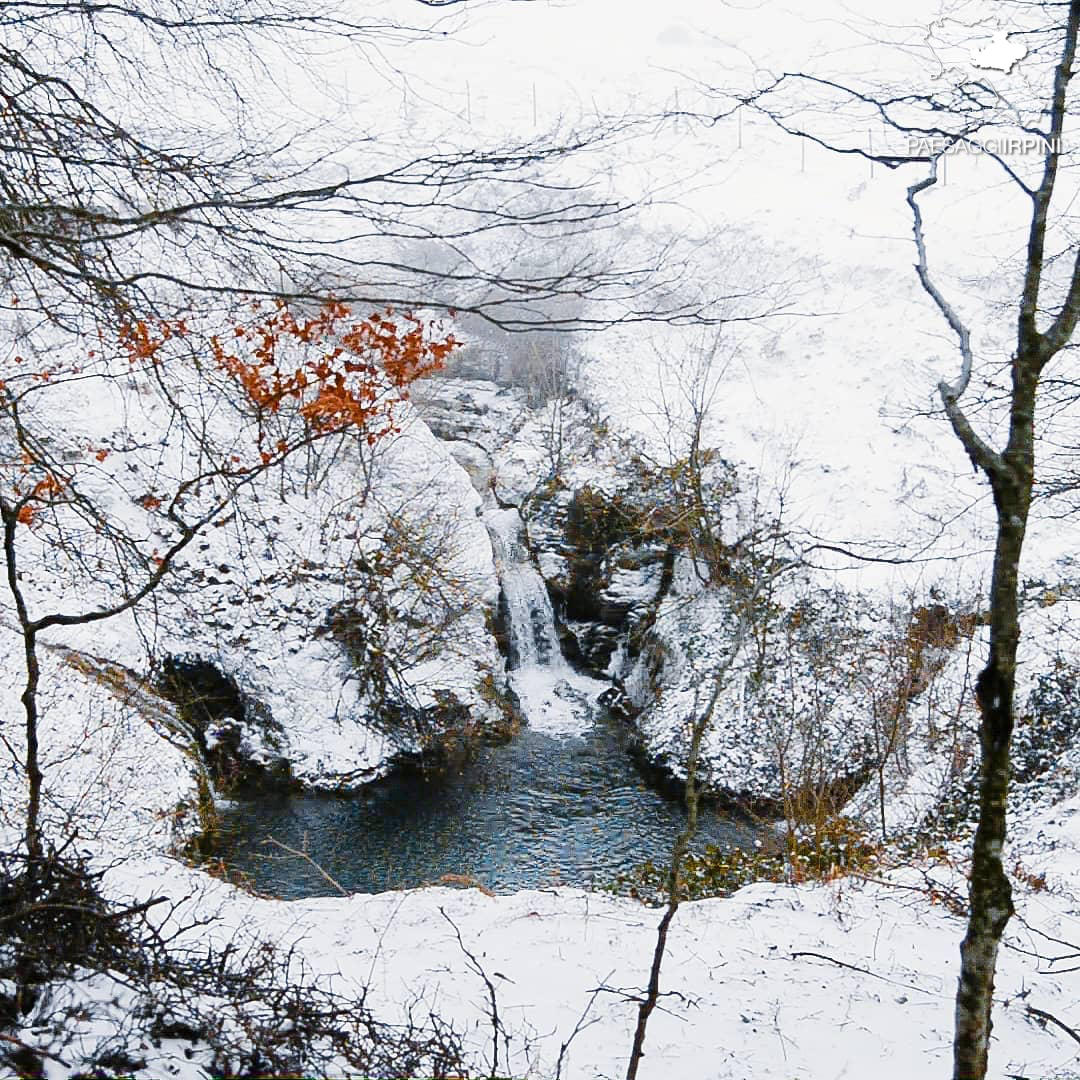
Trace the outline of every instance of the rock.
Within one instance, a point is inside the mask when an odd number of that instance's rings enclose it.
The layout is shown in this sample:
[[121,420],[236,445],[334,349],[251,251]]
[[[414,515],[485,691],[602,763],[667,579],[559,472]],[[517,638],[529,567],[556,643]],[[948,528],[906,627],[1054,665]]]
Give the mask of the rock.
[[597,700],[611,714],[621,719],[630,719],[637,715],[639,711],[633,704],[623,687],[617,682],[600,694]]
[[180,720],[185,724],[217,790],[224,794],[252,794],[275,790],[290,790],[296,787],[289,761],[279,752],[281,727],[266,706],[244,695],[234,679],[220,670],[213,662],[199,656],[169,656],[164,662],[159,686],[163,694],[177,706]]

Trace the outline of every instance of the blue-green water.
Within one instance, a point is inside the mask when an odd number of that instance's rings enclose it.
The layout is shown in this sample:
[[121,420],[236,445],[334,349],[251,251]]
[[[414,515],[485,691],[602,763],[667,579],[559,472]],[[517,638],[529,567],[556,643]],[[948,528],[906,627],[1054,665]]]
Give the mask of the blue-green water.
[[[482,745],[468,763],[440,774],[394,776],[355,798],[292,796],[234,804],[224,814],[226,827],[236,831],[226,861],[252,875],[257,888],[286,898],[333,894],[336,890],[307,863],[262,843],[267,836],[306,852],[348,891],[374,892],[434,882],[444,874],[468,874],[498,892],[560,884],[601,886],[645,859],[664,860],[686,816],[681,802],[666,797],[647,783],[629,755],[621,722],[601,716],[581,735],[551,735],[528,729],[505,745]],[[759,831],[753,826],[707,807],[701,815],[697,844],[748,844]]]
[[[515,510],[490,508],[485,515],[508,614],[513,685],[529,725],[506,745],[479,745],[469,761],[436,775],[395,775],[352,799],[294,796],[234,805],[222,817],[233,837],[226,861],[251,875],[258,889],[289,898],[334,893],[335,889],[310,863],[265,843],[268,837],[305,852],[347,891],[373,892],[424,885],[447,874],[468,875],[497,892],[561,884],[600,887],[648,859],[662,865],[686,819],[683,804],[650,787],[630,756],[626,728],[596,705],[596,698],[610,684],[575,673],[561,655],[549,593],[522,538],[520,518]],[[709,808],[700,813],[696,846],[751,843],[756,827]]]

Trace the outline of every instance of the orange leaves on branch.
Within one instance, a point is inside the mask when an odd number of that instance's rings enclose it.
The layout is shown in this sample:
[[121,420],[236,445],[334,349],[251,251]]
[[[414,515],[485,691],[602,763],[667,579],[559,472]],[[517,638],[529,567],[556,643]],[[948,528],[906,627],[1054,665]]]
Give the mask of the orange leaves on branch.
[[[253,305],[260,316],[252,325],[234,326],[228,349],[219,335],[210,340],[215,363],[238,383],[257,412],[275,414],[288,404],[293,405],[310,433],[318,435],[354,430],[364,432],[369,443],[393,431],[391,416],[393,405],[406,397],[409,384],[439,369],[459,343],[452,334],[441,335],[434,320],[426,322],[410,314],[393,318],[391,311],[354,322],[349,308],[337,300],[327,300],[313,317],[300,320],[282,300],[268,313]],[[299,345],[318,354],[296,366],[281,359],[287,347]],[[277,451],[283,454],[288,447],[279,441]],[[264,465],[270,456],[263,454]]]
[[45,478],[38,482],[32,490],[32,497],[39,498],[49,498],[59,493],[62,489],[62,484],[53,474],[48,473]]
[[[208,337],[212,363],[239,387],[245,400],[254,409],[258,425],[257,448],[264,468],[316,437],[354,431],[370,445],[397,431],[392,410],[407,397],[411,383],[441,368],[460,342],[436,320],[424,320],[411,313],[399,314],[390,309],[357,320],[348,306],[334,299],[325,301],[310,317],[299,317],[284,300],[268,305],[253,300],[251,316]],[[161,365],[168,353],[167,344],[192,333],[184,320],[148,320],[131,318],[116,330],[121,348],[131,366]],[[272,432],[266,421],[273,415],[289,416],[302,422],[303,433]],[[162,501],[151,495],[137,500],[146,510],[158,510]],[[243,473],[240,455],[230,456],[234,472]],[[107,450],[94,455],[103,462]]]
[[137,321],[121,324],[118,331],[120,344],[127,354],[129,362],[133,365],[146,363],[157,364],[161,362],[159,353],[168,340],[186,335],[189,328],[184,320],[159,320],[151,325],[144,320]]
[[[47,472],[43,478],[35,483],[28,495],[24,495],[24,500],[16,514],[16,519],[18,523],[30,526],[35,523],[40,507],[30,500],[40,503],[45,503],[61,493],[64,485],[53,473]],[[20,492],[22,486],[16,481],[15,488],[16,492]]]
[[[410,313],[396,314],[390,309],[355,321],[348,305],[333,299],[325,301],[311,318],[298,318],[286,302],[278,300],[270,310],[253,301],[254,322],[232,326],[230,334],[210,336],[211,354],[216,365],[238,383],[250,403],[261,414],[277,414],[286,403],[294,406],[311,434],[320,435],[354,429],[376,439],[394,431],[390,418],[393,404],[406,398],[410,384],[440,368],[460,342],[451,334],[444,334],[435,319],[426,321]],[[189,334],[185,320],[131,320],[120,325],[117,337],[131,364],[161,364],[162,350],[169,341]],[[282,355],[299,345],[308,356],[299,363],[281,360]]]

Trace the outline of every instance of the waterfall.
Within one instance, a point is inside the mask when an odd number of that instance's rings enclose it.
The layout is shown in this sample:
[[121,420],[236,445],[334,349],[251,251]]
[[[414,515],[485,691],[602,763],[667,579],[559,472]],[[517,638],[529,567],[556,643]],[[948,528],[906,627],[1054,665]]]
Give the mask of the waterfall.
[[584,734],[595,720],[595,700],[606,684],[575,672],[563,656],[556,629],[554,613],[544,580],[532,560],[523,538],[523,524],[517,510],[491,508],[483,515],[491,536],[496,565],[507,605],[512,662],[510,678],[530,728],[555,737]]
[[490,510],[485,516],[491,537],[496,563],[508,609],[510,642],[518,669],[546,668],[561,672],[569,669],[562,654],[556,629],[554,613],[546,586],[531,558],[522,536],[522,523],[518,512],[513,509]]

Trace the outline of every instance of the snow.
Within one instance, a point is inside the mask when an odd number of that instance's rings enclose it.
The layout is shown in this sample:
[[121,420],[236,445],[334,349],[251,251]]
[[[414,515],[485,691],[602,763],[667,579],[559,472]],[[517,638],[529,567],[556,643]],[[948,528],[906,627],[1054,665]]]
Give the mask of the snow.
[[595,700],[608,684],[568,670],[553,671],[549,669],[533,668],[513,673],[510,679],[531,728],[552,736],[571,736],[583,733],[591,725],[596,708]]
[[[112,663],[59,646],[41,646],[40,740],[45,777],[43,818],[49,831],[58,836],[74,825],[80,845],[98,852],[118,852],[132,859],[153,854],[169,847],[176,837],[178,808],[193,792],[193,764],[179,748],[167,741],[176,720],[170,705],[144,690],[133,675]],[[4,704],[3,731],[12,733],[21,730],[22,639],[6,625],[0,628],[0,677]],[[5,758],[0,780],[0,830],[7,841],[18,834],[26,796],[20,762],[15,757],[15,740],[6,735]]]
[[[264,940],[295,949],[309,979],[327,978],[345,995],[369,988],[368,1003],[390,1019],[418,992],[468,1030],[468,1046],[480,1062],[491,1061],[483,984],[461,953],[454,927],[496,985],[501,1016],[512,1038],[501,1067],[513,1076],[551,1077],[562,1046],[585,1012],[588,1021],[564,1055],[562,1075],[570,1080],[621,1075],[636,1018],[633,997],[645,981],[659,913],[630,900],[563,887],[492,898],[474,889],[431,888],[369,896],[283,902],[255,897],[158,854],[181,836],[171,811],[190,791],[190,761],[154,731],[170,717],[169,705],[96,676],[89,664],[72,667],[63,648],[45,650],[50,759],[45,769],[64,769],[65,785],[51,787],[50,815],[76,813],[99,828],[83,842],[108,869],[108,892],[137,901],[155,894],[187,899],[174,918],[213,916],[198,932],[203,947]],[[918,865],[883,871],[877,882],[849,878],[814,887],[758,883],[726,899],[684,904],[672,928],[662,985],[668,995],[650,1028],[642,1077],[824,1079],[862,1075],[869,1062],[884,1080],[948,1070],[961,920],[936,898],[948,887],[963,888],[959,873]],[[1067,944],[1080,938],[1080,797],[1014,815],[1007,858],[1032,879],[1045,874],[1047,889],[1019,885],[1017,920],[1001,957],[991,1077],[1067,1075],[1075,1046],[1059,1028],[1037,1025],[1028,1005],[1067,1020],[1076,995]],[[70,1005],[80,1017],[56,1040],[31,1012],[17,1036],[73,1062],[116,1039],[141,1004],[130,989],[103,974],[58,987],[49,1009]],[[573,738],[576,697],[596,682],[535,666],[514,676],[531,722],[554,734]],[[179,1038],[144,1045],[147,1077],[202,1078],[206,1051]],[[1041,609],[1025,641],[1030,664],[1063,643],[1063,601]],[[926,806],[896,795],[896,827],[915,821]],[[5,674],[17,673],[17,638],[9,633]],[[18,823],[18,805],[4,786],[9,825]],[[703,633],[711,624],[691,607],[684,616]],[[53,1061],[49,1077],[68,1077],[75,1070]],[[963,679],[959,658],[952,659],[947,679]],[[915,799],[922,772],[908,782]]]
[[[348,446],[337,450],[343,461],[311,485],[298,468],[271,471],[244,489],[228,513],[202,530],[154,600],[114,618],[83,626],[52,628],[43,639],[121,664],[148,678],[168,655],[197,655],[209,659],[282,723],[283,755],[292,761],[295,778],[317,786],[341,786],[378,777],[399,750],[367,720],[369,703],[353,679],[353,661],[325,629],[333,605],[359,601],[358,564],[382,547],[401,558],[391,585],[400,609],[445,628],[436,643],[414,634],[414,646],[400,644],[402,690],[422,709],[447,692],[485,712],[476,686],[501,663],[485,627],[484,608],[495,600],[496,586],[490,544],[477,515],[480,501],[467,476],[406,404],[398,407],[400,434],[389,437],[370,466],[376,495],[366,501],[358,491],[362,473]],[[53,432],[54,452],[86,456],[86,446],[108,448],[108,455],[77,473],[84,492],[95,499],[102,515],[139,538],[150,530],[164,549],[172,526],[142,509],[131,493],[168,489],[198,466],[188,459],[198,454],[183,434],[160,442],[150,433],[169,430],[175,417],[142,379],[115,380],[104,370],[59,384],[27,404]],[[32,617],[51,610],[78,611],[115,601],[120,594],[108,548],[85,528],[79,541],[87,554],[95,550],[107,569],[92,574],[52,546],[49,529],[20,529],[18,552]],[[424,560],[409,544],[438,552],[445,591],[457,607],[449,618],[418,585]],[[248,455],[236,418],[217,408],[204,418],[211,438]],[[15,623],[9,595],[0,608],[9,624]]]
[[[750,885],[728,899],[687,903],[673,924],[662,984],[668,995],[650,1028],[642,1075],[648,1078],[836,1078],[863,1075],[868,1062],[886,1080],[941,1073],[949,1062],[960,920],[928,899],[919,873],[899,870],[879,883],[840,882],[819,886]],[[373,985],[377,1006],[385,1009],[419,991],[470,1030],[469,1045],[482,1062],[491,1049],[484,985],[464,960],[454,928],[496,986],[501,1017],[512,1039],[505,1074],[534,1077],[553,1076],[555,1058],[584,1012],[592,1022],[571,1042],[562,1075],[574,1078],[617,1077],[628,1050],[636,1009],[631,997],[644,982],[659,912],[605,895],[561,888],[491,898],[476,890],[424,889],[400,893],[283,903],[250,898],[166,862],[144,864],[141,877],[117,871],[112,882],[138,896],[163,887],[198,889],[200,906],[219,917],[208,936],[238,943],[250,927],[281,944],[296,942],[312,975],[331,974],[341,993]],[[993,1079],[1014,1075],[1051,1077],[1073,1060],[1071,1039],[1051,1026],[1041,1030],[1025,1012],[1027,1005],[1065,1017],[1073,996],[1069,975],[1057,975],[1030,955],[1031,934],[1019,928],[1003,951],[997,987]],[[1052,891],[1022,896],[1019,910],[1045,932],[1074,941],[1079,930],[1074,898]],[[1078,806],[1074,800],[1040,824],[1077,869]],[[180,1076],[198,1076],[198,1066],[164,1045],[155,1066],[172,1065]]]
[[[310,971],[393,1012],[417,990],[466,1026],[476,1054],[490,1054],[482,981],[468,970],[445,912],[495,981],[513,1047],[506,1071],[545,1078],[585,1009],[588,1021],[569,1048],[563,1077],[619,1076],[623,1069],[659,914],[626,899],[564,888],[496,897],[448,888],[289,902],[253,897],[163,855],[191,828],[174,813],[193,794],[192,761],[166,738],[176,716],[140,682],[154,654],[204,652],[281,718],[295,775],[314,784],[373,778],[386,769],[393,749],[369,723],[344,650],[313,631],[343,591],[334,574],[355,552],[337,505],[349,492],[332,483],[311,493],[267,485],[233,524],[214,529],[157,620],[125,615],[90,628],[52,631],[42,649],[47,820],[57,827],[74,820],[115,896],[190,896],[187,911],[216,917],[204,937],[219,946],[251,936],[296,948]],[[723,331],[719,393],[708,443],[759,477],[750,502],[776,510],[805,538],[917,559],[906,567],[862,563],[822,551],[820,580],[880,599],[941,585],[952,596],[985,588],[993,508],[937,408],[935,384],[956,374],[955,346],[914,278],[904,175],[887,175],[795,145],[751,117],[626,143],[588,167],[625,195],[660,194],[633,241],[648,249],[673,231],[703,277],[759,289],[765,305],[801,312]],[[922,864],[818,886],[753,884],[729,898],[685,904],[674,923],[662,983],[669,995],[651,1022],[642,1078],[831,1080],[867,1074],[889,1080],[948,1072],[961,921],[938,901],[945,886],[963,887],[961,872]],[[610,107],[626,113],[665,103],[704,109],[699,84],[811,59],[840,64],[870,4],[818,4],[804,13],[770,4],[723,8],[722,27],[691,0],[639,5],[597,2],[498,6],[419,74],[401,105],[403,143],[425,124],[434,144],[540,127],[558,113],[572,119]],[[406,679],[422,705],[447,688],[478,707],[476,680],[500,666],[481,614],[498,592],[482,501],[457,461],[496,479],[499,497],[518,505],[545,479],[550,463],[546,416],[477,381],[453,420],[475,409],[493,418],[458,425],[460,446],[445,446],[414,418],[380,464],[381,509],[443,507],[453,540],[452,564],[473,604],[443,651],[415,662]],[[1036,795],[1013,812],[1006,862],[1025,871],[997,983],[991,1077],[1068,1075],[1076,1045],[1060,1028],[1034,1023],[1028,1005],[1076,1024],[1075,942],[1080,941],[1080,797],[1044,806]],[[1000,305],[1009,292],[1016,213],[976,155],[949,163],[949,183],[927,197],[932,262],[966,318],[975,323],[980,360],[1009,354]],[[678,400],[680,362],[710,344],[699,330],[637,326],[583,339],[582,392],[614,432],[645,441],[660,459],[670,451],[670,427],[657,402]],[[969,733],[971,660],[986,648],[982,637],[948,659],[932,691],[916,700],[908,768],[889,775],[888,833],[899,834],[923,821],[947,779],[928,722],[961,707]],[[655,633],[671,647],[665,703],[643,722],[656,754],[669,747],[706,671],[715,666],[725,614],[715,598],[684,595],[663,611]],[[51,423],[103,447],[159,428],[153,399],[113,385],[98,395],[77,387]],[[584,729],[596,680],[535,664],[512,677],[533,726],[567,738]],[[739,680],[706,749],[716,774],[756,776],[769,792],[768,757]],[[1034,596],[1025,611],[1020,698],[1055,658],[1075,650],[1073,599],[1041,606]],[[67,1033],[69,1058],[106,1040],[135,1008],[128,991],[105,975],[63,988],[96,1014]],[[1023,574],[1052,590],[1072,576],[1074,527],[1047,514],[1034,521]],[[5,607],[0,645],[4,732],[19,729],[20,643]],[[52,583],[49,546],[27,537],[26,571],[40,609],[73,599],[71,582]],[[147,1077],[202,1077],[202,1061],[173,1039],[148,1050]],[[17,829],[23,791],[15,761],[7,760],[0,781],[5,832]],[[610,463],[578,459],[568,481],[611,485]],[[181,472],[182,445],[138,463],[167,477]],[[18,1035],[34,1045],[59,1046],[31,1013]],[[617,574],[612,589],[622,601],[642,600],[640,577]],[[127,523],[146,522],[134,506],[111,502],[108,511]],[[936,9],[926,4],[904,15],[917,31]],[[628,686],[644,702],[648,673],[639,666]],[[851,811],[873,819],[873,793],[862,793]],[[370,99],[355,73],[343,96]],[[850,698],[829,718],[842,736]],[[877,52],[861,41],[858,61],[872,67]],[[559,565],[545,552],[539,568],[550,578]],[[991,431],[1000,420],[993,412],[977,417]],[[50,1061],[50,1078],[75,1072]]]

